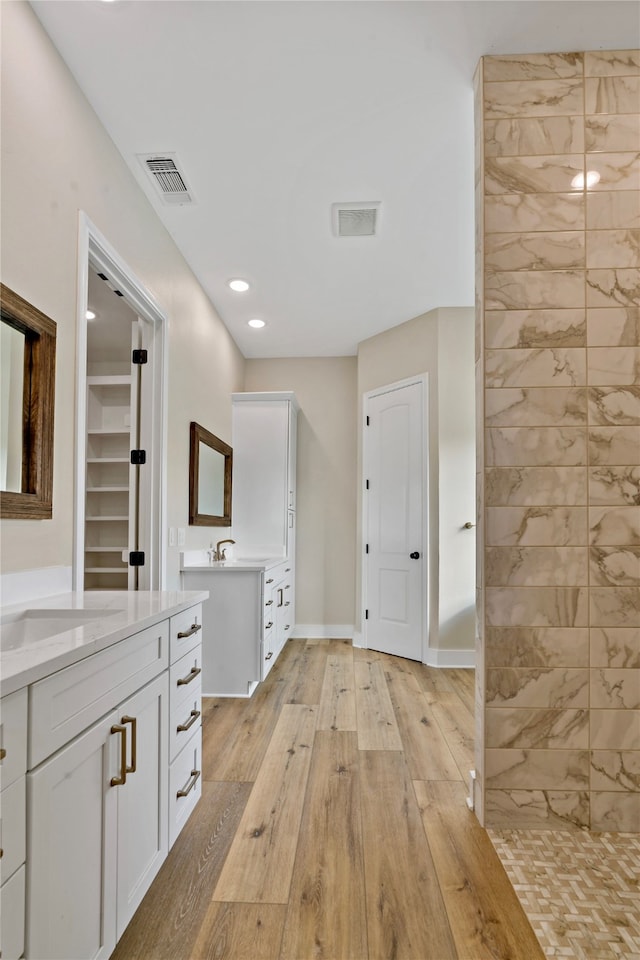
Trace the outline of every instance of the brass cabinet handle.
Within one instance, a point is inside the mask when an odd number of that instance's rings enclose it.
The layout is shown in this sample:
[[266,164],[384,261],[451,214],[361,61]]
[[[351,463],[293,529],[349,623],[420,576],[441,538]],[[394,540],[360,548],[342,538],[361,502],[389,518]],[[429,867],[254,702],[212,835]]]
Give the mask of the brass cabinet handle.
[[289,600],[288,602],[287,600],[284,604],[284,606],[289,606],[290,604]]
[[190,718],[185,724],[181,724],[177,726],[177,732],[183,732],[189,730],[192,725],[196,722],[197,718],[201,715],[199,710],[192,710],[190,713]]
[[271,578],[266,580],[266,584],[270,584],[273,583],[273,578]]
[[265,656],[265,660],[269,660],[272,658],[273,654],[273,652],[271,651]]
[[177,633],[177,638],[180,639],[186,638],[196,633],[202,629],[202,625],[197,623],[193,623],[189,629],[189,630]]
[[285,590],[289,590],[290,588],[290,584],[286,584],[284,588]]
[[184,789],[178,791],[176,795],[177,798],[185,797],[188,795],[195,785],[200,776],[200,770],[192,770],[190,776],[190,781]]
[[5,748],[0,748],[0,761],[2,761],[6,756],[7,755],[6,750]]
[[201,668],[195,667],[194,665],[191,669],[189,674],[185,678],[181,678],[177,680],[177,686],[185,685],[189,683],[198,676],[201,672]]
[[278,588],[278,590],[279,598],[277,606],[282,608],[283,604],[283,592],[282,588]]
[[273,627],[273,621],[271,621],[266,624],[265,625],[265,630],[270,628]]
[[125,725],[130,723],[132,727],[131,744],[131,765],[126,767],[126,772],[131,773],[136,772],[137,758],[137,718],[128,716],[123,716],[121,719],[121,723]]
[[121,734],[120,757],[120,777],[111,777],[110,784],[112,786],[124,785],[126,782],[127,767],[126,760],[126,737],[127,729],[125,725],[115,724],[111,728],[111,734]]
[[273,600],[272,599],[268,601],[264,604],[268,606],[273,604]]
[[285,625],[284,629],[285,631],[290,629],[290,625],[288,624],[286,625]]

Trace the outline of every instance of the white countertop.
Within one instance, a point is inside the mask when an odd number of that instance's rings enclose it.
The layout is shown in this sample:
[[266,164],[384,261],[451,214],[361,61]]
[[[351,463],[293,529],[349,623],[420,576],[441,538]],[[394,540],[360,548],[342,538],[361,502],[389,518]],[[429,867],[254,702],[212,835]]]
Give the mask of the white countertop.
[[207,570],[212,572],[223,571],[265,571],[285,562],[289,559],[283,555],[277,556],[243,557],[237,558],[231,556],[228,560],[212,562],[208,560],[208,551],[201,550],[197,551],[188,551],[181,554],[181,572],[188,572],[193,571],[202,572]]
[[[96,619],[46,637],[23,640],[16,647],[0,650],[0,697],[10,693],[97,652],[137,632],[208,598],[207,590],[187,591],[90,591],[60,594],[1,608],[0,647],[7,645],[2,642],[3,625],[15,623],[25,611],[38,611],[31,622],[37,625],[38,620],[50,622],[45,611],[52,611],[51,620],[58,618],[58,625],[66,624],[81,611],[101,611]],[[60,614],[66,610],[72,611],[67,618]]]

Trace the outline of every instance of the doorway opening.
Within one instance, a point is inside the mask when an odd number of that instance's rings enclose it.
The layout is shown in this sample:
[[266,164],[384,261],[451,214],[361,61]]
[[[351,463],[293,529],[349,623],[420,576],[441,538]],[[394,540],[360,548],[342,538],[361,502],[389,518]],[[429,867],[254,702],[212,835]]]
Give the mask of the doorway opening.
[[162,589],[166,581],[166,561],[163,535],[165,510],[166,376],[166,314],[84,214],[80,216],[76,433],[76,498],[74,552],[74,589]]

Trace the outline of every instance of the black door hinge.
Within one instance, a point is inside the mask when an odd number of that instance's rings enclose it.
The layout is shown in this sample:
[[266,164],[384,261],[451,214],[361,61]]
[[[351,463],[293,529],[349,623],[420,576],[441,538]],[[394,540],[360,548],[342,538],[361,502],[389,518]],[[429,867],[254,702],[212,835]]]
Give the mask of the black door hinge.
[[369,481],[367,478],[366,483],[366,489],[369,490]]
[[146,451],[143,449],[135,449],[131,451],[131,464],[136,465],[142,465],[146,463]]
[[370,553],[369,552],[369,544],[366,544],[365,549],[366,554]]
[[145,555],[144,551],[133,551],[129,553],[129,565],[132,566],[137,566],[137,567],[145,565]]
[[132,363],[140,365],[148,363],[148,351],[145,349],[134,349],[132,353]]
[[366,425],[369,426],[370,424],[370,418],[368,414],[366,417]]
[[369,617],[369,613],[368,609],[366,610],[365,611],[365,619],[367,619],[367,621]]

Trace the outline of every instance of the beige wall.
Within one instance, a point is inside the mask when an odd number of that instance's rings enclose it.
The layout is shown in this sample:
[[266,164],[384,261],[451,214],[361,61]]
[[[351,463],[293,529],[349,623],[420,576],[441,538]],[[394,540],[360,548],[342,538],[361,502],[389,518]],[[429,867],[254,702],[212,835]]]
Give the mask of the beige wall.
[[[479,673],[485,747],[479,761],[487,825],[510,827],[590,827],[596,830],[640,831],[640,579],[638,573],[640,533],[640,137],[640,50],[483,58],[478,75],[478,192],[480,213],[478,343],[479,400],[484,393],[484,448],[479,459],[484,577],[479,605],[485,670]],[[575,179],[586,171],[597,171],[600,180],[586,191]]]
[[356,357],[247,360],[244,387],[248,391],[275,390],[293,390],[299,403],[297,473],[296,603],[296,623],[304,630],[304,625],[354,625],[356,516]]
[[[429,644],[432,649],[469,650],[474,646],[474,536],[472,531],[461,531],[462,523],[474,516],[474,450],[473,313],[472,308],[444,308],[419,316],[360,343],[358,354],[358,423],[362,422],[363,395],[371,390],[427,372],[429,381],[429,562],[428,566],[429,622]],[[358,544],[361,540],[361,486],[358,482]],[[361,435],[358,439],[358,478],[361,474]],[[358,566],[358,590],[362,572]]]
[[[61,59],[26,2],[2,4],[2,281],[58,323],[56,387],[53,517],[50,521],[2,521],[2,571],[71,564],[74,505],[73,471],[75,448],[76,285],[79,211],[84,211],[169,315],[168,525],[187,527],[187,547],[207,546],[211,531],[188,527],[188,449],[189,421],[194,418],[227,441],[230,437],[231,414],[230,393],[242,387],[244,360]],[[168,557],[169,586],[177,586],[178,550],[173,548]]]

